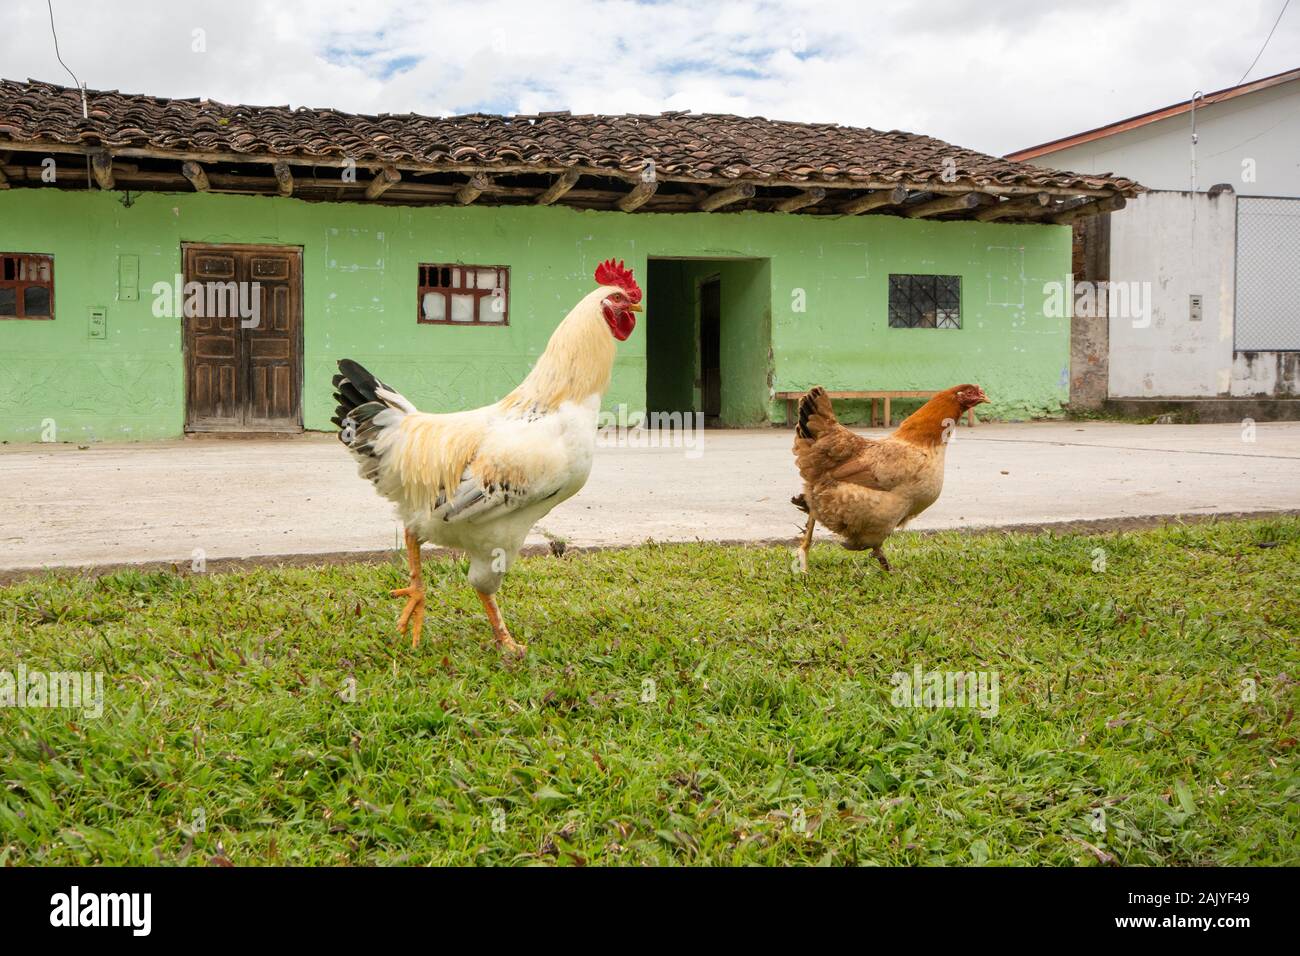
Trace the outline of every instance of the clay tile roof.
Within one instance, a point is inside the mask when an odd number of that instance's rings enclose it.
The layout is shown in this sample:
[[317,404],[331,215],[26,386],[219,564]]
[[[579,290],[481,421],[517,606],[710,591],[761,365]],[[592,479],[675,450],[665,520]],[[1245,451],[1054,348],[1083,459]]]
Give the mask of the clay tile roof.
[[930,137],[904,132],[676,111],[653,115],[574,115],[564,111],[512,116],[480,114],[446,117],[384,114],[369,116],[324,109],[230,105],[204,99],[174,99],[109,91],[87,91],[89,118],[83,118],[79,91],[44,82],[0,80],[0,145],[47,142],[114,149],[143,148],[180,152],[272,156],[309,163],[312,159],[351,157],[356,162],[417,166],[531,167],[543,172],[579,166],[629,178],[652,160],[660,177],[706,180],[740,179],[778,183],[861,182],[914,184],[941,181],[947,160],[947,182],[1024,189],[1111,189],[1130,194],[1142,188],[1127,178],[1066,172],[1031,166],[957,147]]

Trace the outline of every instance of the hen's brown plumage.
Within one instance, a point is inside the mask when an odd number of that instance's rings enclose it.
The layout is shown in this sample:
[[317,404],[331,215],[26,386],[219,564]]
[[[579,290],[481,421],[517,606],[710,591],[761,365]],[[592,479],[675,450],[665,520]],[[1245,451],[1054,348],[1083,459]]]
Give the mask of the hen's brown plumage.
[[937,500],[942,489],[947,435],[967,409],[988,399],[977,385],[959,385],[940,393],[906,419],[892,435],[880,440],[865,439],[842,426],[835,416],[830,399],[821,387],[813,388],[801,399],[793,451],[803,483],[803,492],[791,501],[810,516],[799,556],[804,567],[813,529],[818,521],[843,538],[844,546],[852,550],[872,549],[887,571],[889,566],[880,548],[887,537]]

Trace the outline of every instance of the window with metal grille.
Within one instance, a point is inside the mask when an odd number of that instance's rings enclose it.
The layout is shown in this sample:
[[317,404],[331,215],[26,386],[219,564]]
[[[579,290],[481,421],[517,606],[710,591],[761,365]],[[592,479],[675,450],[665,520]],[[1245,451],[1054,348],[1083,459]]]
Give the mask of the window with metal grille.
[[418,322],[424,324],[485,325],[508,325],[508,297],[509,267],[454,264],[420,264],[419,269]]
[[0,319],[54,319],[53,257],[48,255],[12,253],[0,253]]
[[933,275],[902,275],[890,274],[889,279],[889,328],[904,328],[960,329],[961,280],[959,276]]

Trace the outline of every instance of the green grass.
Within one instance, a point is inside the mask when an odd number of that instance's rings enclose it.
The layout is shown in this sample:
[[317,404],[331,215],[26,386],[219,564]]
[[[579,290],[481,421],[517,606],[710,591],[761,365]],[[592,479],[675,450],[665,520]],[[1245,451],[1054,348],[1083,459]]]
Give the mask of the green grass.
[[[0,670],[104,671],[106,699],[98,720],[70,710],[0,708],[0,864],[573,864],[970,864],[1295,864],[1300,861],[1300,784],[1294,754],[1300,623],[1300,520],[1286,518],[1102,535],[900,535],[889,548],[896,573],[885,577],[870,557],[819,543],[808,576],[793,576],[788,550],[687,545],[522,560],[501,594],[506,617],[531,650],[523,665],[503,664],[458,561],[426,562],[431,601],[424,641],[415,651],[392,630],[400,603],[383,595],[405,581],[399,565],[257,570],[217,575],[122,572],[98,579],[52,574],[0,589]],[[893,706],[890,674],[922,669],[999,672],[999,713]]]

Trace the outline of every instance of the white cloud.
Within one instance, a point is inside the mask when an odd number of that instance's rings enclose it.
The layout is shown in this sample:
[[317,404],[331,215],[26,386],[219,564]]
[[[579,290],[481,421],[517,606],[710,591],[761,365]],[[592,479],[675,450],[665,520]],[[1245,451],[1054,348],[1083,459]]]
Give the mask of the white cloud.
[[[286,0],[276,3],[153,0],[127,5],[91,0],[54,0],[63,57],[89,86],[172,96],[204,96],[228,102],[325,106],[367,112],[652,112],[673,109],[765,115],[774,118],[910,129],[990,152],[1002,152],[1075,132],[1236,82],[1257,51],[1280,8],[1280,0],[1247,0],[1226,8],[1215,0],[1163,3],[1146,0],[1103,0],[1065,5],[1017,0],[935,0],[913,3],[864,3],[857,0],[704,3],[556,0],[408,3],[391,0]],[[0,75],[67,81],[55,59],[44,0],[8,0],[0,51]],[[1296,67],[1293,51],[1300,48],[1300,13],[1289,10],[1252,77]],[[191,51],[194,29],[206,30],[206,53]]]

